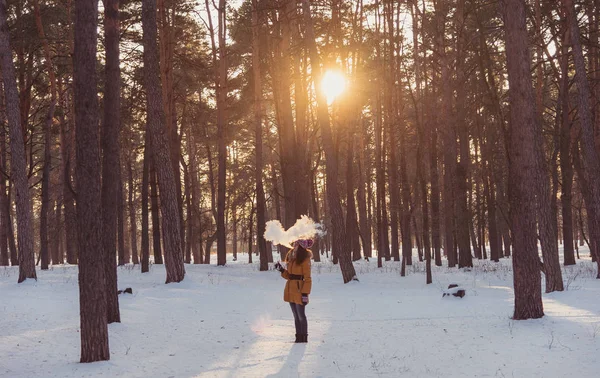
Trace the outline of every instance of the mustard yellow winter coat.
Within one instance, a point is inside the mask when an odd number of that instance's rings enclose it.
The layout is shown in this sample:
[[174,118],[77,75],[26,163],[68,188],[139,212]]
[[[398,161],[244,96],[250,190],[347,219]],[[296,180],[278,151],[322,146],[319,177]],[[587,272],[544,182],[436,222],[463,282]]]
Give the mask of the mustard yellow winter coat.
[[[312,286],[311,271],[311,259],[312,255],[309,251],[309,255],[301,264],[297,264],[293,261],[288,262],[287,269],[282,272],[281,275],[286,280],[286,284],[284,292],[284,301],[302,305],[302,294],[310,294]],[[295,275],[303,275],[304,279],[302,280],[289,280],[290,274]]]

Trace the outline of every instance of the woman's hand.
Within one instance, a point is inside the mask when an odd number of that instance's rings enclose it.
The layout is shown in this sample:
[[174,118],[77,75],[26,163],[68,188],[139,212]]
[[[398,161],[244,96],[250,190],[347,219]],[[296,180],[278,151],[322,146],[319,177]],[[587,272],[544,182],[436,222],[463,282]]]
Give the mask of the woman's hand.
[[305,305],[307,305],[309,302],[308,294],[302,294],[302,303]]
[[277,262],[274,266],[274,268],[280,272],[283,272],[285,270],[281,264],[279,263],[281,262]]

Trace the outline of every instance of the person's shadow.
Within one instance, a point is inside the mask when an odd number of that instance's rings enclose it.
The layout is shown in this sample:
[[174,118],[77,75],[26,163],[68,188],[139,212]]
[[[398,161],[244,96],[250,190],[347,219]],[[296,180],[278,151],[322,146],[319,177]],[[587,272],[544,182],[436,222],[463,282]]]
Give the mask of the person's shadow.
[[306,350],[306,343],[297,343],[292,346],[286,359],[284,363],[281,367],[279,371],[274,374],[268,375],[267,378],[286,377],[299,377],[299,365],[303,358]]

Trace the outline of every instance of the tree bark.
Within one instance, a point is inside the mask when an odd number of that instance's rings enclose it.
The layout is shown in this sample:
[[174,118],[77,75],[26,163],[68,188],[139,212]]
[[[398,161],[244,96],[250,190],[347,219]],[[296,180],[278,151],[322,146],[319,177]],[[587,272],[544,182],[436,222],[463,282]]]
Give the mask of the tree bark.
[[[535,175],[537,195],[537,210],[539,230],[542,250],[546,287],[546,292],[563,291],[563,284],[558,252],[558,236],[556,226],[556,213],[553,211],[552,204],[556,196],[552,196],[544,149],[543,122],[543,71],[542,50],[539,46],[536,50],[537,62],[536,108],[537,116],[534,145],[537,167],[535,170]],[[539,35],[538,46],[543,43],[540,33],[541,27],[541,13],[539,0],[535,4],[535,10],[537,33]]]
[[600,261],[597,257],[599,253],[600,241],[600,232],[592,226],[597,220],[592,207],[593,201],[592,194],[588,180],[588,173],[585,172],[583,166],[576,143],[573,150],[573,161],[580,185],[580,189],[587,214],[587,219],[589,234],[589,239],[585,237],[583,219],[581,209],[581,207],[579,212],[580,224],[580,232],[581,230],[583,240],[587,241],[589,247],[592,260],[596,262],[598,266],[597,278],[600,278]]
[[[75,203],[75,198],[73,190],[73,184],[71,179],[72,173],[72,165],[75,161],[75,154],[72,153],[74,146],[73,139],[74,141],[75,130],[73,120],[74,116],[70,115],[68,123],[63,123],[60,130],[61,146],[62,174],[63,201],[65,224],[65,238],[66,256],[68,264],[77,264],[78,259],[77,236],[77,227]],[[66,93],[65,95],[65,106],[67,102]]]
[[215,71],[215,80],[217,111],[217,136],[218,162],[216,210],[217,232],[216,231],[217,247],[217,265],[222,266],[226,264],[226,229],[225,225],[226,207],[226,194],[227,138],[226,132],[227,126],[226,112],[227,86],[226,31],[226,0],[220,0],[217,10],[218,22],[218,50],[215,42],[214,31],[210,9],[209,1],[205,1],[208,14],[209,30],[211,40],[213,63]]
[[38,0],[34,0],[33,5],[38,35],[42,42],[46,67],[49,77],[51,98],[44,126],[44,161],[42,179],[40,218],[40,248],[41,270],[47,270],[49,263],[49,248],[48,221],[50,201],[50,191],[51,155],[51,129],[57,102],[56,79],[53,64],[53,57],[44,31],[39,4]]
[[459,139],[459,145],[460,157],[456,169],[456,194],[457,222],[456,226],[457,242],[459,251],[458,262],[458,268],[469,267],[473,267],[472,255],[470,245],[470,232],[472,220],[468,205],[469,187],[470,143],[467,121],[461,115],[466,113],[466,104],[467,97],[465,87],[467,84],[467,77],[465,65],[465,32],[465,23],[466,19],[464,5],[465,7],[465,0],[458,0],[455,16],[455,26],[457,30],[456,45],[457,62],[456,71],[456,115],[456,126]]
[[406,127],[402,134],[400,144],[400,150],[401,154],[400,158],[401,180],[402,202],[402,217],[401,221],[402,233],[402,277],[404,274],[405,265],[412,265],[412,239],[410,229],[411,231],[411,209],[410,205],[411,203],[410,186],[408,178],[406,155]]
[[[5,172],[7,172],[7,156],[6,131],[5,127],[0,127],[0,201],[0,266],[9,266],[8,236],[8,232],[10,219],[10,215],[8,211],[9,207],[7,193],[7,184]],[[4,90],[3,81],[1,78],[1,70],[0,73],[0,104],[4,104]],[[0,124],[5,125],[6,119],[5,107],[0,110]]]
[[440,200],[439,167],[438,169],[438,149],[437,142],[438,138],[437,127],[432,121],[430,128],[429,151],[430,176],[431,184],[431,213],[432,231],[431,235],[432,241],[432,246],[434,254],[435,266],[442,266],[441,247]]
[[[191,201],[191,191],[190,176],[191,164],[184,164],[184,200],[186,207],[186,222],[184,227],[187,228],[187,236],[185,246],[184,260],[186,264],[190,264],[192,259],[192,244],[194,236],[193,216],[192,213],[193,211]],[[187,140],[189,146],[189,134]],[[188,159],[190,156],[188,154]]]
[[573,180],[574,174],[571,153],[571,127],[569,97],[568,55],[567,38],[568,33],[565,33],[565,38],[562,49],[563,56],[560,61],[561,65],[561,79],[559,95],[560,107],[561,112],[557,115],[560,126],[560,166],[562,178],[561,193],[562,216],[564,261],[564,265],[575,265],[574,237],[572,200]]
[[196,146],[195,137],[193,133],[193,122],[188,121],[189,125],[187,130],[188,136],[187,144],[189,160],[189,190],[191,198],[189,206],[191,208],[188,212],[188,218],[189,228],[188,241],[191,245],[191,250],[194,262],[194,264],[202,264],[202,234],[200,208],[200,204],[197,166],[196,155]]
[[537,247],[535,213],[535,180],[536,160],[535,149],[536,117],[533,105],[535,101],[531,79],[525,5],[521,0],[504,0],[504,19],[508,76],[510,92],[509,97],[510,111],[510,149],[511,157],[509,168],[511,187],[511,212],[514,242],[513,265],[513,274],[515,297],[515,306],[513,318],[517,320],[535,318],[544,316],[541,294],[541,280]]
[[171,0],[157,0],[158,16],[157,25],[159,37],[159,44],[160,72],[163,107],[165,115],[165,120],[167,140],[175,180],[174,184],[176,189],[178,209],[180,219],[181,231],[180,229],[182,246],[184,245],[185,235],[183,216],[183,200],[181,184],[180,157],[181,153],[180,139],[178,134],[177,117],[174,87],[174,49],[176,44],[175,37],[176,9],[175,2]]
[[76,132],[76,150],[77,204],[78,240],[80,251],[79,267],[81,346],[81,362],[92,362],[110,359],[108,338],[105,269],[103,258],[101,184],[101,172],[99,122],[99,116],[97,94],[96,58],[98,9],[96,0],[82,0],[75,3],[74,86]]
[[[130,263],[130,254],[128,250],[128,246],[126,242],[127,238],[126,239],[127,232],[125,224],[125,200],[124,196],[123,183],[121,179],[119,179],[118,186],[117,211],[117,235],[118,265],[121,266]],[[121,170],[119,165],[118,172],[118,176],[121,177]]]
[[[384,30],[387,30],[387,37],[384,41],[384,70],[383,74],[385,85],[383,89],[384,101],[384,122],[387,139],[388,152],[387,163],[389,195],[390,229],[390,256],[396,261],[400,261],[399,242],[399,229],[401,224],[402,230],[402,247],[404,253],[405,245],[405,231],[410,229],[410,221],[407,228],[405,224],[405,207],[408,204],[402,203],[402,219],[399,221],[398,217],[401,210],[400,199],[400,183],[398,177],[398,160],[396,152],[398,149],[398,143],[396,135],[396,129],[398,122],[395,116],[394,101],[394,90],[396,77],[394,53],[395,51],[394,24],[393,20],[394,14],[394,2],[383,2],[383,8]],[[399,168],[404,172],[406,167],[404,166]],[[404,182],[402,182],[402,191],[404,192]],[[401,153],[405,153],[402,149]],[[408,239],[410,242],[410,235]]]
[[367,148],[365,140],[366,127],[362,126],[360,132],[360,139],[358,163],[358,182],[357,197],[359,221],[359,232],[361,239],[364,257],[369,259],[372,255],[372,235],[368,213],[366,190],[368,173],[370,171],[367,164],[366,153],[365,149]]
[[387,226],[384,230],[383,213],[383,209],[386,205],[385,198],[385,173],[383,168],[382,133],[381,108],[379,99],[379,95],[378,93],[376,98],[375,123],[375,148],[376,192],[376,216],[375,227],[377,251],[378,268],[382,268],[382,260],[385,256],[385,242],[384,233],[387,233]]
[[259,10],[259,0],[253,0],[252,3],[252,64],[254,84],[254,106],[255,138],[255,171],[256,193],[257,229],[257,246],[259,251],[260,271],[268,271],[267,245],[264,237],[266,221],[265,217],[266,211],[266,204],[265,193],[263,183],[263,161],[262,122],[262,85],[260,67],[260,35]]
[[102,211],[103,255],[105,274],[107,309],[107,323],[120,322],[120,315],[117,288],[117,226],[119,193],[120,139],[120,87],[119,32],[119,0],[104,0],[104,20],[106,61],[105,68],[104,120],[102,131]]
[[153,159],[151,155],[149,162],[149,177],[151,210],[152,226],[153,249],[154,264],[163,264],[163,257],[161,243],[161,221],[159,211],[159,199],[158,194],[156,172]]
[[152,144],[153,160],[155,164],[160,190],[161,199],[160,203],[163,222],[163,230],[165,249],[165,259],[167,275],[166,283],[183,281],[185,274],[185,268],[183,262],[183,252],[182,248],[180,216],[179,212],[175,179],[166,136],[165,116],[162,110],[162,96],[160,83],[157,79],[160,73],[157,41],[156,12],[156,0],[144,0],[142,4],[142,16],[144,55],[144,69],[148,114],[148,127]]
[[[319,210],[318,199],[318,190],[315,181],[315,176],[314,172],[311,172],[309,180],[311,189],[310,190],[311,199],[312,207],[312,217],[316,220],[320,220],[319,214],[320,214]],[[320,250],[323,244],[324,244],[324,240],[316,239],[313,248],[314,253],[313,258],[315,262],[320,262],[321,256]],[[271,252],[269,249],[268,255],[271,256]]]
[[134,189],[133,167],[132,168],[133,162],[130,158],[129,160],[128,169],[128,204],[130,227],[131,247],[131,251],[133,263],[135,265],[140,264],[137,243],[137,227],[136,212],[134,199],[135,187]]
[[149,212],[148,208],[149,192],[149,168],[151,157],[149,132],[146,129],[145,136],[145,141],[143,163],[143,168],[141,190],[141,268],[141,272],[145,273],[149,271],[149,256],[150,250],[149,231]]
[[14,182],[16,195],[19,260],[19,272],[18,283],[22,282],[29,278],[37,279],[35,268],[32,214],[25,156],[24,141],[21,126],[22,119],[19,110],[19,96],[17,88],[15,71],[9,39],[9,30],[7,22],[6,0],[0,0],[0,67],[2,71],[2,77],[4,84],[6,112],[9,126],[11,161],[11,177]]
[[277,56],[274,73],[274,91],[276,95],[278,119],[279,149],[282,185],[283,186],[284,214],[283,224],[285,228],[292,227],[300,215],[296,210],[296,197],[298,193],[298,186],[302,184],[297,181],[296,177],[299,173],[298,159],[296,155],[294,119],[290,92],[291,82],[291,42],[296,13],[296,1],[292,0],[283,1],[279,10],[279,17],[280,21],[277,27],[281,34],[276,50]]
[[[347,136],[349,144],[347,152],[346,177],[346,233],[349,239],[348,244],[349,248],[349,252],[353,261],[360,260],[361,256],[360,251],[359,233],[355,199],[354,196],[354,159],[354,152],[355,148],[354,143],[354,131],[349,131]],[[348,124],[347,128],[354,128],[354,125]]]

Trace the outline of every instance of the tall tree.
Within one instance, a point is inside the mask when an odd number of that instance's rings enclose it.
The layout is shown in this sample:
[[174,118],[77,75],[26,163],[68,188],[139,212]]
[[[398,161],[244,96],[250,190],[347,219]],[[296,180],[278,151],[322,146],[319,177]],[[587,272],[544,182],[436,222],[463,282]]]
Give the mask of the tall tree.
[[143,159],[143,168],[141,188],[141,268],[141,272],[145,273],[149,271],[149,256],[150,252],[149,229],[149,212],[148,208],[149,192],[149,166],[151,157],[150,148],[149,133],[146,131]]
[[[178,208],[180,219],[180,224],[183,225],[183,201],[181,185],[180,164],[181,144],[178,131],[176,105],[174,86],[174,53],[176,44],[175,35],[177,8],[177,2],[170,0],[157,0],[158,16],[157,24],[159,39],[159,50],[162,90],[165,118],[166,129],[168,130],[167,137],[175,179],[175,185],[177,192]],[[184,245],[185,231],[183,226],[180,231],[181,235],[182,245]]]
[[529,56],[528,37],[526,26],[526,4],[520,0],[504,0],[504,23],[506,43],[506,54],[509,85],[510,123],[510,150],[511,156],[509,170],[511,185],[510,197],[514,247],[513,260],[513,275],[515,298],[515,306],[513,318],[517,320],[542,317],[544,315],[541,294],[540,264],[537,246],[535,212],[535,179],[536,159],[535,150],[536,116],[534,108],[535,100],[532,82]]
[[135,187],[134,183],[133,170],[133,163],[130,158],[128,162],[128,205],[130,225],[131,251],[133,263],[134,265],[139,264],[139,257],[137,245],[137,232],[136,209],[134,199]]
[[568,31],[565,31],[565,35],[562,48],[563,57],[560,60],[561,73],[559,95],[560,112],[557,116],[557,121],[560,126],[560,165],[562,178],[561,193],[562,217],[562,224],[564,265],[575,265],[574,240],[573,207],[572,208],[573,188],[573,180],[574,174],[571,151],[572,147],[571,124],[570,114],[569,91],[569,59],[567,41]]
[[4,84],[6,112],[9,126],[11,159],[11,177],[14,182],[16,199],[19,258],[19,272],[18,283],[22,282],[29,278],[37,279],[35,268],[32,215],[28,179],[26,168],[27,164],[25,155],[24,140],[22,131],[19,95],[17,89],[16,76],[9,39],[9,30],[7,20],[7,13],[6,0],[0,0],[0,67]]
[[52,134],[51,130],[58,98],[57,89],[56,76],[53,63],[53,56],[44,30],[39,3],[39,1],[35,0],[33,2],[34,13],[39,37],[42,42],[47,72],[49,76],[51,98],[44,126],[44,161],[42,179],[42,197],[40,213],[40,248],[41,270],[48,270],[49,260],[48,220],[50,201],[50,189],[51,155],[51,138]]
[[267,245],[264,238],[265,226],[266,202],[262,176],[263,174],[263,161],[262,122],[262,85],[260,67],[260,33],[259,12],[259,0],[252,0],[252,64],[254,84],[254,111],[255,133],[255,170],[256,190],[257,232],[257,241],[260,258],[260,270],[264,271],[268,270]]
[[217,230],[216,234],[217,242],[217,265],[226,265],[226,236],[227,232],[225,223],[226,209],[226,189],[227,167],[227,122],[226,103],[228,90],[227,87],[227,78],[226,23],[226,0],[220,0],[217,8],[218,28],[217,32],[218,46],[218,50],[215,36],[215,32],[210,9],[209,0],[205,1],[208,16],[209,32],[212,48],[212,61],[214,70],[217,110],[217,136],[218,164],[216,210]]
[[466,51],[465,34],[467,31],[465,25],[466,18],[465,13],[465,0],[458,0],[455,14],[456,42],[456,53],[457,57],[456,72],[456,112],[458,116],[456,118],[456,126],[459,139],[459,144],[460,158],[455,168],[456,174],[455,182],[456,186],[457,228],[456,226],[457,244],[459,249],[458,264],[459,268],[468,267],[473,266],[470,244],[470,236],[469,231],[471,227],[472,221],[468,203],[469,187],[469,167],[471,159],[470,152],[470,145],[468,127],[465,117],[461,116],[465,112],[467,96],[465,87],[467,83],[466,63],[465,62]]
[[117,249],[116,245],[117,235],[117,216],[119,196],[120,169],[116,168],[120,166],[120,92],[119,23],[119,0],[104,0],[104,30],[105,34],[104,41],[106,54],[105,73],[104,112],[102,135],[102,211],[103,255],[104,260],[107,307],[107,323],[120,322],[120,316],[117,289],[117,263],[116,259]]
[[[2,173],[0,176],[0,266],[9,266],[8,235],[10,220],[10,213],[8,210],[9,206],[7,192],[7,186],[6,175]],[[6,115],[4,109],[0,111],[0,123],[3,127],[0,127],[0,169],[3,172],[7,172],[6,168],[7,168],[6,160],[7,160],[6,130],[4,126],[6,121]],[[4,88],[2,80],[0,78],[0,104],[4,104]]]
[[[537,62],[538,66],[537,74],[538,78],[536,101],[537,111],[537,117],[534,146],[537,166],[535,170],[535,174],[537,193],[537,211],[541,245],[542,249],[544,273],[545,272],[546,292],[563,291],[563,283],[558,251],[558,238],[556,216],[556,211],[552,207],[553,199],[556,199],[556,194],[551,192],[550,185],[550,179],[544,151],[543,118],[543,109],[542,98],[543,82],[542,78],[543,66],[539,47],[537,52],[538,60]],[[541,15],[539,1],[536,1],[536,11],[537,27],[541,28]],[[539,38],[538,44],[543,44],[543,39]]]
[[165,251],[165,259],[167,276],[166,283],[183,281],[185,274],[185,268],[183,262],[183,252],[180,228],[181,227],[174,173],[166,136],[165,116],[162,107],[162,96],[159,79],[159,58],[157,42],[156,5],[156,0],[143,0],[142,7],[142,17],[144,56],[144,72],[147,101],[148,130],[152,143],[153,160],[156,170],[161,199],[160,204],[161,210]]
[[[577,87],[578,111],[581,130],[579,143],[580,142],[585,170],[586,181],[588,184],[589,200],[587,205],[588,211],[592,213],[589,228],[596,233],[600,230],[600,174],[600,158],[595,145],[593,119],[590,101],[590,89],[581,45],[578,25],[574,5],[572,0],[561,0],[564,6],[572,44],[572,50],[576,73],[575,80]],[[600,253],[597,246],[593,250],[596,255],[596,261],[598,265],[598,271],[597,278],[600,278]]]
[[108,338],[105,269],[103,255],[101,185],[101,168],[99,142],[99,113],[98,108],[96,63],[98,9],[97,0],[79,0],[75,4],[74,78],[76,137],[77,218],[78,226],[79,263],[81,362],[92,362],[110,359]]

